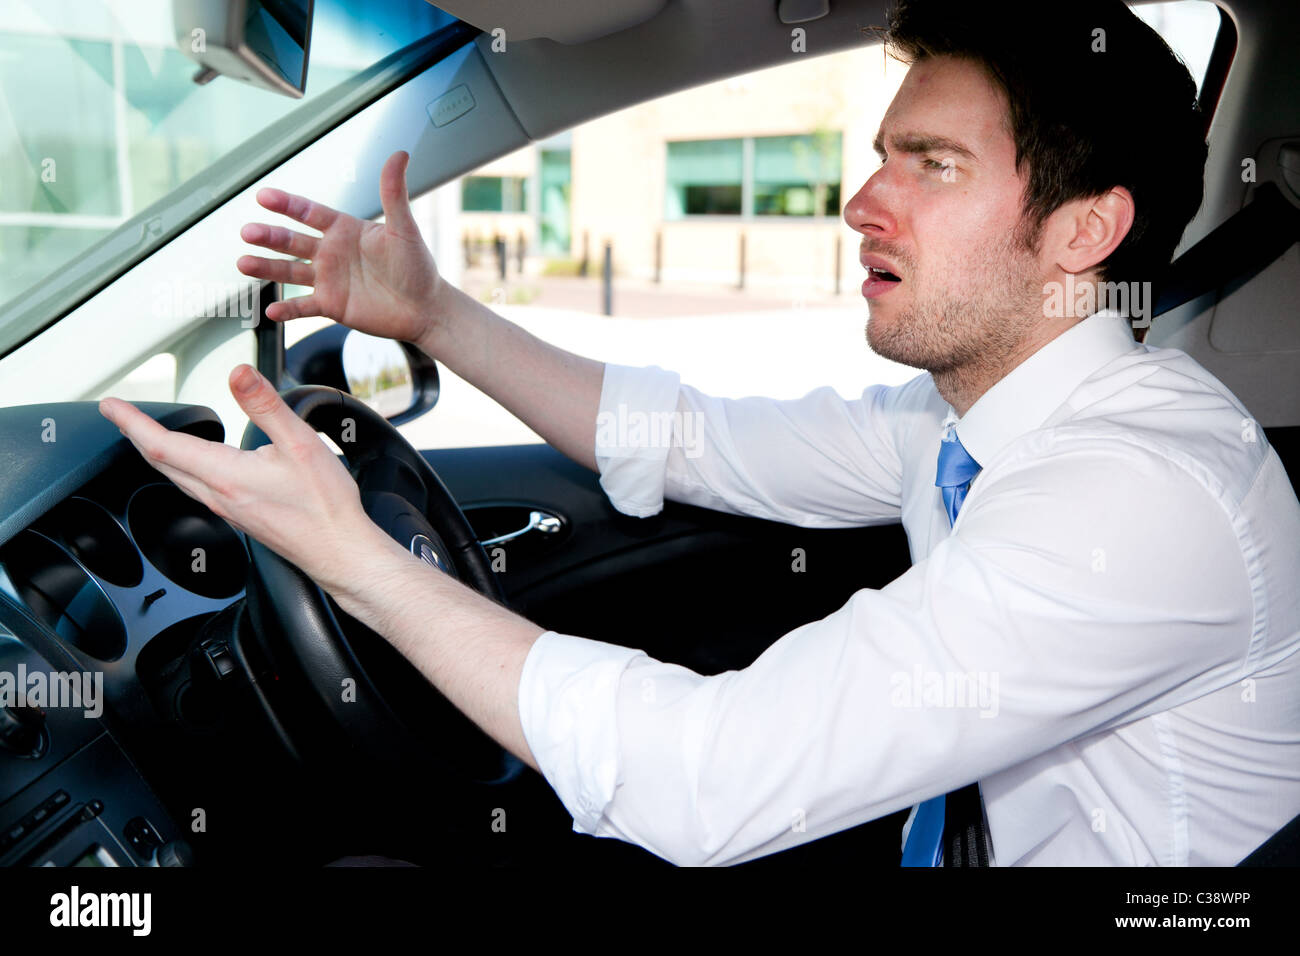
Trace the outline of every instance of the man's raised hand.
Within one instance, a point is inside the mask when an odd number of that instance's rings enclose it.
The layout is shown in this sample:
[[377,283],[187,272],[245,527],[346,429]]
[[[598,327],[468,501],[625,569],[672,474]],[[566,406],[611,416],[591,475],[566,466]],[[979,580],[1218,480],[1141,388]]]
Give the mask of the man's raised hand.
[[243,241],[294,257],[289,259],[244,255],[236,262],[239,271],[248,276],[313,288],[312,293],[269,305],[266,316],[274,321],[324,315],[360,332],[416,343],[428,330],[436,315],[433,302],[443,283],[412,215],[404,177],[410,156],[401,150],[388,158],[381,173],[380,195],[385,221],[374,224],[278,189],[261,189],[256,196],[259,205],[322,233],[317,237],[281,226],[251,223],[240,229]]

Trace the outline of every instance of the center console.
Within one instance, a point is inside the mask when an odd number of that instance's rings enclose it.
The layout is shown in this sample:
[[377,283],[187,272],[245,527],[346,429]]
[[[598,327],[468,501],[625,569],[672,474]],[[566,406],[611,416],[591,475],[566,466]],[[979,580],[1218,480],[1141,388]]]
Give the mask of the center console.
[[10,609],[0,598],[0,866],[136,866],[187,865],[191,854],[178,828],[104,722],[103,675],[78,669],[72,662],[54,663],[35,649],[44,644],[38,628],[22,614],[5,614]]

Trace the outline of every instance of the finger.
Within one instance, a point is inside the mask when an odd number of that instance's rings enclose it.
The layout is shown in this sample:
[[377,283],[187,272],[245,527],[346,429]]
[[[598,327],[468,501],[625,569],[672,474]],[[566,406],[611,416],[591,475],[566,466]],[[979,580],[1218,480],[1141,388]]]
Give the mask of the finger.
[[257,256],[245,255],[236,260],[236,268],[242,273],[248,276],[301,286],[315,286],[315,269],[311,265],[290,259],[274,259]]
[[411,210],[405,177],[410,157],[405,151],[398,151],[390,156],[381,171],[380,184],[380,196],[386,224],[397,233],[411,237],[418,236],[419,232]]
[[266,318],[275,321],[286,321],[297,318],[321,316],[325,313],[314,295],[304,295],[273,303],[266,308]]
[[148,462],[160,470],[167,467],[183,473],[209,487],[219,484],[232,463],[231,455],[238,456],[239,451],[220,442],[209,441],[189,434],[169,430],[131,404],[120,399],[109,397],[99,402],[99,410],[106,418],[115,424]]
[[319,245],[319,239],[287,228],[258,223],[249,223],[242,227],[240,235],[245,242],[302,259],[310,260],[314,258]]
[[270,382],[250,365],[242,364],[233,369],[229,381],[232,394],[253,423],[259,427],[275,445],[290,448],[299,446],[309,440],[313,442],[318,441],[314,431],[288,407]]
[[258,192],[256,198],[258,203],[270,211],[285,215],[305,225],[323,232],[339,217],[340,213],[328,206],[314,202],[304,197],[271,188],[264,188]]

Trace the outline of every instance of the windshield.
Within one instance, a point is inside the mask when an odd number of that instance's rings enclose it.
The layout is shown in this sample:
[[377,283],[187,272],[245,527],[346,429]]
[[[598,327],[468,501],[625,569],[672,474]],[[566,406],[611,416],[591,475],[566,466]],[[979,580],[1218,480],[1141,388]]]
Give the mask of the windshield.
[[378,61],[454,20],[424,0],[316,0],[304,99],[296,100],[219,76],[203,86],[193,81],[200,67],[177,49],[171,0],[4,0],[0,5],[0,342],[11,307],[30,289],[57,280],[62,269],[140,212],[203,173],[292,110],[312,110],[313,99]]

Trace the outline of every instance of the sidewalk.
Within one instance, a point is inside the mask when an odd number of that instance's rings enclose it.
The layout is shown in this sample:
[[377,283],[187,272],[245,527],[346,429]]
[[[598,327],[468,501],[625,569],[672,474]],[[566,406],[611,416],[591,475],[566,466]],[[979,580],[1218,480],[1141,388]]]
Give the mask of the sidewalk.
[[[614,316],[601,315],[599,279],[511,275],[505,286],[497,286],[495,273],[475,269],[462,276],[461,287],[534,335],[561,348],[602,361],[635,366],[657,365],[680,374],[682,382],[713,396],[738,398],[752,394],[794,399],[827,385],[846,398],[858,398],[870,384],[898,384],[914,377],[917,371],[883,359],[870,350],[863,336],[868,310],[855,285],[850,295],[815,294],[802,301],[780,298],[779,289],[740,290],[683,283],[670,287],[632,279],[620,280],[614,290]],[[541,441],[538,436],[485,395],[442,366],[440,403],[429,413],[399,428],[417,448],[461,447]]]
[[[647,279],[616,276],[613,281],[612,300],[614,316],[626,318],[661,318],[695,315],[746,313],[807,307],[846,306],[861,302],[858,280],[846,280],[838,297],[828,291],[808,290],[793,284],[784,290],[778,286],[748,287],[742,290],[732,286],[676,281],[657,284]],[[495,305],[527,305],[594,315],[603,315],[602,284],[598,271],[587,278],[519,274],[511,260],[504,284],[499,278],[496,269],[479,266],[466,269],[460,284],[462,289],[479,300]]]

